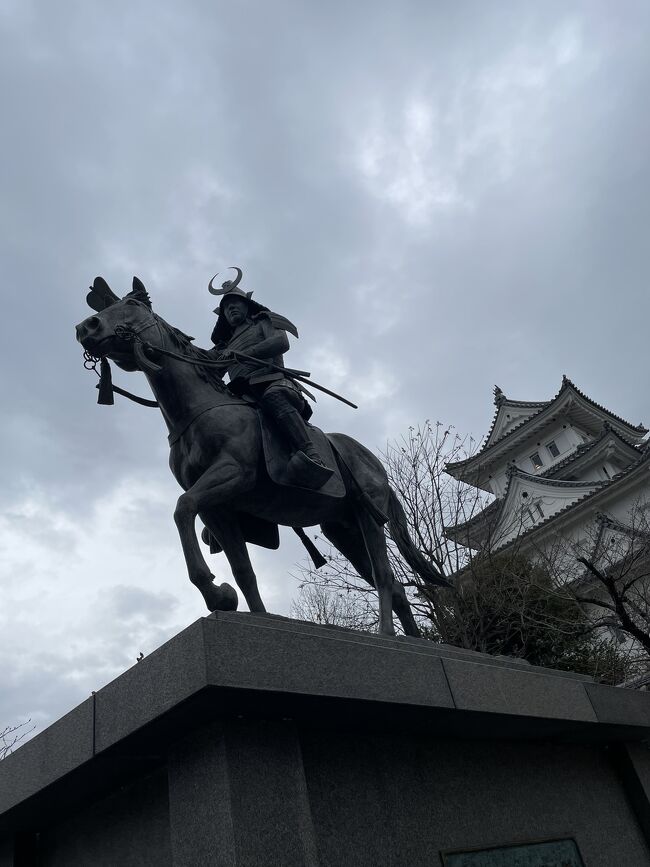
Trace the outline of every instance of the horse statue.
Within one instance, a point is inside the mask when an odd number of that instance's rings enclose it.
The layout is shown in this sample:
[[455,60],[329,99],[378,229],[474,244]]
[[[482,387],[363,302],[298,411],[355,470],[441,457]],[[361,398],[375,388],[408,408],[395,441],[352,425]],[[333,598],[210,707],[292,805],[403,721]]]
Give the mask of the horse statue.
[[191,338],[156,315],[144,285],[134,277],[132,291],[120,299],[102,278],[96,279],[86,301],[97,312],[76,326],[76,335],[91,366],[101,360],[100,403],[113,403],[112,391],[135,398],[110,382],[109,358],[123,371],[143,371],[157,400],[136,399],[139,403],[159,407],[169,429],[170,469],[183,490],[174,513],[190,580],[200,591],[209,610],[237,610],[237,593],[228,583],[217,585],[200,548],[194,524],[198,515],[205,526],[203,537],[214,551],[223,550],[250,612],[266,612],[247,550],[247,541],[277,549],[279,543],[278,524],[299,529],[319,525],[323,534],[348,560],[361,577],[377,590],[379,601],[379,632],[394,636],[393,611],[407,636],[420,634],[403,587],[394,577],[389,564],[383,522],[387,522],[392,537],[408,565],[429,585],[447,585],[445,579],[420,553],[409,536],[404,511],[389,483],[383,465],[366,447],[342,433],[320,433],[338,470],[322,492],[290,484],[269,458],[273,441],[255,405],[229,392],[213,352],[195,346]]

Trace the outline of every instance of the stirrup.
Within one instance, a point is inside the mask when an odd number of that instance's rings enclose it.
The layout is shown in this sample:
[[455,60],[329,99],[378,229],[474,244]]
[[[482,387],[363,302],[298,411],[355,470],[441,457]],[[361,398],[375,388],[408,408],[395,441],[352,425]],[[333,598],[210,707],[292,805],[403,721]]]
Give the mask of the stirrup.
[[318,490],[326,483],[333,474],[334,470],[314,460],[301,450],[294,453],[289,462],[289,474],[293,484]]

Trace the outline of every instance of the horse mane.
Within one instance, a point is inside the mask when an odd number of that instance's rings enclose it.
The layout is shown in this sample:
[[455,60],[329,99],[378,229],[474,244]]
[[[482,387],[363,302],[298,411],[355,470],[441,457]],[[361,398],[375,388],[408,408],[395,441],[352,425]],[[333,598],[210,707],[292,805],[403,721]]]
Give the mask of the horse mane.
[[[158,314],[154,314],[163,332],[178,353],[194,360],[202,360],[214,362],[215,358],[208,350],[195,346],[193,342],[194,338],[168,323]],[[194,366],[195,370],[201,379],[211,385],[220,392],[224,392],[227,388],[218,372],[218,368],[211,366],[204,367]]]

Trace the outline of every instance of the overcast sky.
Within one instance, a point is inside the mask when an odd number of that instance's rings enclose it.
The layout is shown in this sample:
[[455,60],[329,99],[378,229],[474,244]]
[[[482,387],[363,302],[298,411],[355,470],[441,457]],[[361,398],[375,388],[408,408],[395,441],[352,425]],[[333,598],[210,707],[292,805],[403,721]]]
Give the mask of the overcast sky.
[[[122,2],[0,0],[2,297],[2,483],[0,487],[0,726],[31,717],[42,728],[205,612],[201,596],[188,582],[171,514],[179,491],[167,468],[166,432],[159,413],[116,399],[115,407],[96,406],[95,376],[85,371],[72,326],[90,314],[84,297],[97,273],[123,294],[135,273],[147,284],[156,310],[207,347],[214,320],[206,284],[214,272],[238,263],[256,299],[293,320],[301,330],[287,360],[360,404],[356,412],[323,396],[313,420],[325,429],[346,431],[376,450],[426,418],[454,424],[462,434],[485,435],[493,414],[491,389],[496,382],[510,398],[546,400],[558,390],[564,372],[593,399],[633,422],[650,422],[648,375],[650,152],[650,4],[639,2],[356,1]],[[280,552],[253,551],[263,596],[270,611],[287,614],[298,583],[290,576],[302,554],[290,531],[283,531]],[[143,395],[148,391],[142,375],[115,372],[116,382]],[[210,561],[219,580],[231,580],[226,562],[221,555]]]

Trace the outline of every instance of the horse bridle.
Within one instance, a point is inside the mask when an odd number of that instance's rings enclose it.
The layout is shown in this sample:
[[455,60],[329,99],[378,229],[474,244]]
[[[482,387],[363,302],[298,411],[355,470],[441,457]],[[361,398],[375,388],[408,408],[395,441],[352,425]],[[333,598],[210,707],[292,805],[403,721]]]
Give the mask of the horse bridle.
[[[113,391],[141,405],[153,408],[159,408],[159,403],[136,395],[113,384],[109,361],[106,357],[98,358],[88,351],[84,349],[84,367],[89,370],[94,370],[100,380],[97,386],[99,390],[98,403],[113,404]],[[149,319],[138,328],[118,324],[113,330],[116,338],[125,342],[134,344],[133,351],[139,367],[142,371],[156,372],[163,369],[146,357],[144,350],[147,345],[139,335],[155,325],[160,329],[160,324],[156,316],[152,313]],[[100,363],[100,372],[97,371],[97,363]]]
[[[221,360],[194,359],[160,347],[155,347],[143,340],[139,334],[156,325],[160,330],[160,322],[152,312],[150,319],[137,329],[121,325],[115,326],[114,333],[120,339],[134,344],[134,355],[141,370],[152,373],[160,371],[162,367],[145,356],[145,349],[152,349],[155,353],[172,358],[194,366],[227,368],[228,363]],[[280,372],[285,376],[298,382],[302,391],[315,401],[314,396],[305,388],[306,384],[356,409],[357,405],[334,392],[312,381],[308,371],[298,370],[276,365],[266,359],[257,358],[238,352],[233,352],[232,356],[245,362],[257,364]],[[113,385],[110,381],[110,369],[107,360],[103,357],[101,366],[100,385],[100,395],[102,394],[101,379],[106,381],[106,392],[109,388],[141,404],[157,407],[159,403],[140,398]],[[86,351],[84,356],[94,362],[90,367],[96,369],[96,359]]]

